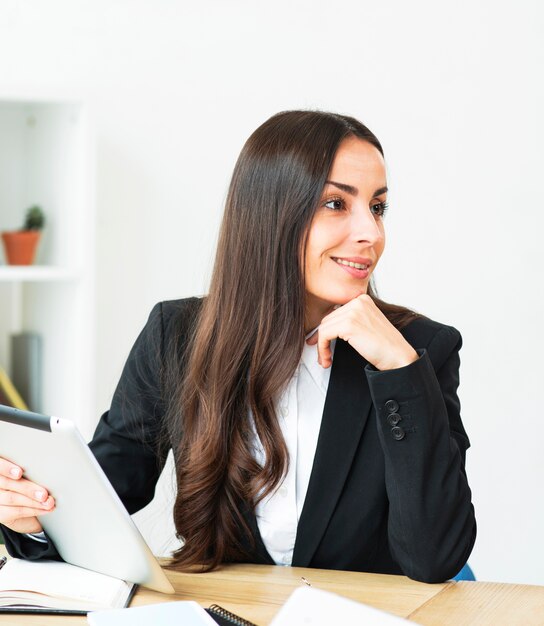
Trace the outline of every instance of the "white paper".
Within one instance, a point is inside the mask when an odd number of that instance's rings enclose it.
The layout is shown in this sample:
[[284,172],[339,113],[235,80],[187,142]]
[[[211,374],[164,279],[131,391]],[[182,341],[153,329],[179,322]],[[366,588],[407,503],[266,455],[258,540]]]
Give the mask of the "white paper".
[[414,623],[374,608],[330,592],[311,587],[305,586],[297,589],[293,592],[269,626],[333,626],[337,625],[348,626],[399,626]]
[[218,625],[197,602],[189,601],[179,601],[155,604],[125,609],[109,610],[92,612],[87,615],[87,621],[92,626],[214,626]]

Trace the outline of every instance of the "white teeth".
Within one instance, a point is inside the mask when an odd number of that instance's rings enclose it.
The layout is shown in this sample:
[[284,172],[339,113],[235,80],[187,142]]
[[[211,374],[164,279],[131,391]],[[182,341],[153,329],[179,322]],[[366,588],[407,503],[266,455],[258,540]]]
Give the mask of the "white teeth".
[[368,265],[365,265],[348,261],[346,261],[341,259],[335,258],[334,260],[338,263],[347,266],[354,267],[354,268],[363,270],[368,268]]

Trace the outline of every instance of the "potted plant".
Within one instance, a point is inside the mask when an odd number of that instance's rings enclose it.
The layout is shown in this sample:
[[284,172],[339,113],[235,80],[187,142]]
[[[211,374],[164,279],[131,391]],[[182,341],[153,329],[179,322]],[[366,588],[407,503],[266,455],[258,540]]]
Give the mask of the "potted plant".
[[20,231],[2,232],[2,238],[4,245],[7,262],[11,265],[31,265],[34,261],[37,247],[45,220],[44,214],[40,206],[34,205],[27,210],[24,225]]

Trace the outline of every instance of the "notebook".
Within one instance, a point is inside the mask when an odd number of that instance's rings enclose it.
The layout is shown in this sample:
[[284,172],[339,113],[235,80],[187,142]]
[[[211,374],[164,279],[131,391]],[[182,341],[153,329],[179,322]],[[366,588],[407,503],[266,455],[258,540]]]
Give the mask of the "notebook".
[[6,562],[3,558],[0,562],[0,612],[35,613],[60,613],[85,614],[91,610],[123,607],[128,605],[136,586],[119,579],[62,562],[45,560],[34,562],[18,559],[11,559]]

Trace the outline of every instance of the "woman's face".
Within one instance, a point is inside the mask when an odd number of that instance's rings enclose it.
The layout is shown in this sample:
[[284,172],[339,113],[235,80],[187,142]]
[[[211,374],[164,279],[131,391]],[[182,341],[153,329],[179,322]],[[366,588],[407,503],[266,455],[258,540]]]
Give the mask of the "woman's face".
[[386,206],[387,186],[384,160],[380,152],[371,144],[358,138],[350,137],[341,143],[337,152],[317,209],[310,226],[305,258],[306,308],[307,324],[309,328],[315,327],[334,305],[342,305],[367,291],[369,280],[384,250],[385,240],[383,217]]

